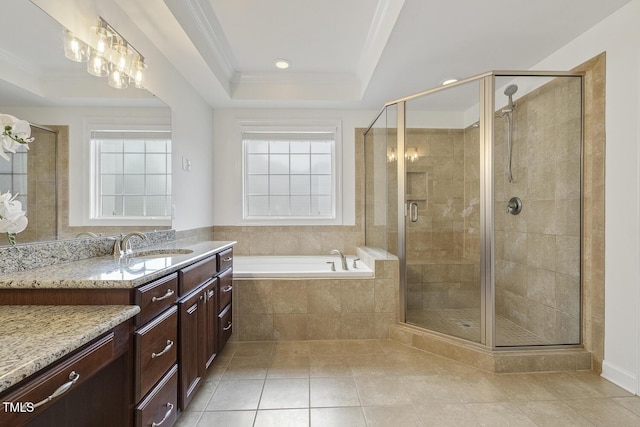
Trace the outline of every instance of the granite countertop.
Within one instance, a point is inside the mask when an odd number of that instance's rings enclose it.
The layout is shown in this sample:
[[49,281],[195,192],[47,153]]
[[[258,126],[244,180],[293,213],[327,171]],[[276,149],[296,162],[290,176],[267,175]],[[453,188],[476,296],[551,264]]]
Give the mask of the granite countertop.
[[111,305],[107,306],[0,306],[0,393],[34,373],[49,365],[137,314],[141,309],[137,306]]
[[[197,261],[234,245],[236,241],[204,241],[188,244],[177,242],[171,242],[161,245],[143,248],[129,255],[119,258],[108,255],[12,273],[0,276],[0,288],[21,288],[25,289],[68,288],[88,289],[95,288],[133,288],[170,273]],[[186,250],[191,252],[184,254],[172,254],[151,258],[136,257],[136,253],[146,253],[164,250]]]

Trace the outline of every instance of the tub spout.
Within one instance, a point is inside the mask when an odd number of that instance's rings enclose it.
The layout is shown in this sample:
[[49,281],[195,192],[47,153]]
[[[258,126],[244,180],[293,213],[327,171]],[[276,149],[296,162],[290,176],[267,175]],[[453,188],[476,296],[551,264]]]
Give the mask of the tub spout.
[[336,249],[334,249],[329,253],[332,254],[336,254],[340,256],[341,260],[342,270],[348,270],[347,260],[345,255],[340,251]]

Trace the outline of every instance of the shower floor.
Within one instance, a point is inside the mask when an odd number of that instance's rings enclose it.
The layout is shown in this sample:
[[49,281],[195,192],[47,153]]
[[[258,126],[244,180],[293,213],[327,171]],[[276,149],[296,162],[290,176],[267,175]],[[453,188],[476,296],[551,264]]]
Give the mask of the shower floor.
[[[406,316],[407,323],[434,331],[476,342],[480,342],[480,309],[470,308],[460,309],[408,310]],[[549,342],[502,316],[498,315],[496,320],[496,346],[504,346],[550,345]]]

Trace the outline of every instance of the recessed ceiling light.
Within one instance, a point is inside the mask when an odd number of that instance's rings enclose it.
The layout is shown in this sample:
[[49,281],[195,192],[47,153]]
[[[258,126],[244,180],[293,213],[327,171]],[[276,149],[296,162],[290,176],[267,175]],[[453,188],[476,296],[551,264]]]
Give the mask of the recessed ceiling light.
[[452,79],[448,79],[442,82],[442,85],[446,85],[457,82],[459,80],[454,78]]
[[286,69],[290,67],[291,63],[289,60],[283,59],[278,59],[274,61],[274,65],[279,69]]

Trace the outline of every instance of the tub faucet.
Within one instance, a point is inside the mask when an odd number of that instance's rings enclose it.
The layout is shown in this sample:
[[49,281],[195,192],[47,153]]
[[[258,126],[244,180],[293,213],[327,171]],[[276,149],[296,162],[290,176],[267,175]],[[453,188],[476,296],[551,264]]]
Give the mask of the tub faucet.
[[342,270],[348,270],[347,260],[345,255],[340,251],[336,249],[332,249],[334,250],[331,250],[330,254],[336,254],[340,256],[341,260]]

